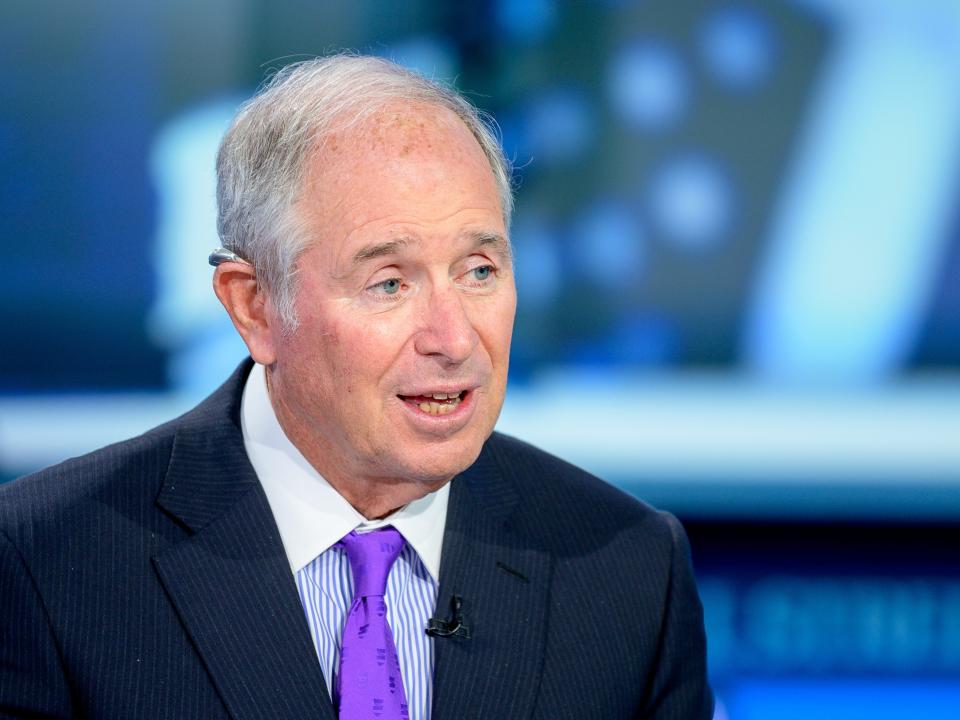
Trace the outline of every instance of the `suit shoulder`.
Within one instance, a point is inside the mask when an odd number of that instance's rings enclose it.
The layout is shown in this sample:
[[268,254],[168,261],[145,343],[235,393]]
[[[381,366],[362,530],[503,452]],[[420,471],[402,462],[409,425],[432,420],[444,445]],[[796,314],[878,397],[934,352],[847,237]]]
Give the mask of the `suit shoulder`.
[[0,528],[12,536],[20,533],[18,529],[56,523],[77,508],[102,502],[106,497],[143,496],[155,497],[170,457],[179,418],[166,423],[133,438],[112,444],[86,454],[63,461],[0,486]]
[[584,470],[553,455],[512,437],[495,434],[488,443],[488,454],[514,496],[510,518],[511,526],[532,544],[572,563],[578,558],[617,557],[622,561],[639,563],[650,577],[668,578],[670,565],[686,545],[683,528],[672,515],[658,510]]
[[553,508],[577,518],[579,522],[588,524],[592,521],[603,523],[650,523],[662,526],[667,531],[667,522],[661,513],[645,502],[620,490],[602,479],[554,455],[516,438],[494,432],[489,442],[490,450],[504,474],[511,476],[529,506]]
[[108,506],[121,514],[142,513],[154,503],[170,463],[179,430],[188,429],[202,438],[218,427],[239,427],[239,408],[243,385],[253,363],[248,357],[218,389],[191,410],[134,438],[115,443],[79,457],[73,458],[0,486],[0,529],[28,526],[52,527],[49,523],[72,517],[81,509],[91,518]]

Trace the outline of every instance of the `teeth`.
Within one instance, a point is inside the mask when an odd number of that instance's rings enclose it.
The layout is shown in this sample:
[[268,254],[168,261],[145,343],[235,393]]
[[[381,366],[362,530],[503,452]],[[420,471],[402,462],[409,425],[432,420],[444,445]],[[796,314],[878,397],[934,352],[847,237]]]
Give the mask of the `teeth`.
[[[460,401],[457,397],[453,402],[446,402],[442,403],[436,402],[421,402],[418,406],[421,411],[433,415],[441,415],[448,414],[454,410],[459,405]],[[431,396],[436,398],[436,395]]]
[[[442,393],[434,393],[430,396],[437,400],[445,400],[448,398],[448,394]],[[453,396],[449,396],[450,397],[454,397]]]

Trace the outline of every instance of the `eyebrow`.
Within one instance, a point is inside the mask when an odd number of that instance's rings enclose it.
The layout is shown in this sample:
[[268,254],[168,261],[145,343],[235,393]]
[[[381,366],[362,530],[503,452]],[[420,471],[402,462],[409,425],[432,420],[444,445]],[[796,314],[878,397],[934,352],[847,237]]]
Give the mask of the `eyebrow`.
[[395,254],[403,247],[409,244],[412,240],[406,237],[402,237],[396,239],[367,246],[359,250],[353,257],[353,262],[355,265],[381,256]]
[[[366,246],[357,251],[353,257],[353,264],[357,265],[376,258],[397,253],[406,246],[417,241],[411,237],[401,237],[395,239]],[[468,233],[468,238],[474,247],[492,246],[493,249],[507,257],[511,256],[509,243],[501,234],[483,231]]]
[[470,233],[468,237],[472,240],[474,247],[492,246],[494,250],[508,257],[511,255],[509,242],[501,234],[482,231]]

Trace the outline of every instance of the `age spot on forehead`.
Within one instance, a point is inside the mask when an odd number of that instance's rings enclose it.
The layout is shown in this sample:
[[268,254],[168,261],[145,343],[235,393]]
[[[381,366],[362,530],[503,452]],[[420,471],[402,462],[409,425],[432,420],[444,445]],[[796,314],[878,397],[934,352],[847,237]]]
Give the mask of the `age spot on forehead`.
[[[460,119],[450,109],[431,107],[421,103],[409,103],[405,105],[383,108],[371,117],[367,125],[370,148],[377,150],[387,147],[394,147],[402,157],[420,150],[432,150],[437,146],[438,137],[450,137],[449,133],[462,134],[465,138],[469,137],[469,132]],[[444,149],[459,152],[459,147]]]

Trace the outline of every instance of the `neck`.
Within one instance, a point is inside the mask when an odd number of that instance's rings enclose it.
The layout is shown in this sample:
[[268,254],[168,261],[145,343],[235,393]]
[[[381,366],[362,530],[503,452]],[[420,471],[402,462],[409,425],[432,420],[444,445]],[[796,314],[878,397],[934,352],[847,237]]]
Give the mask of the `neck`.
[[450,478],[440,479],[427,482],[400,477],[376,476],[354,468],[345,462],[336,462],[332,460],[334,456],[323,437],[317,437],[305,429],[304,423],[298,422],[295,414],[279,396],[271,391],[269,372],[267,376],[268,396],[278,421],[285,435],[317,472],[358,512],[368,520],[383,519],[412,502],[440,489]]

